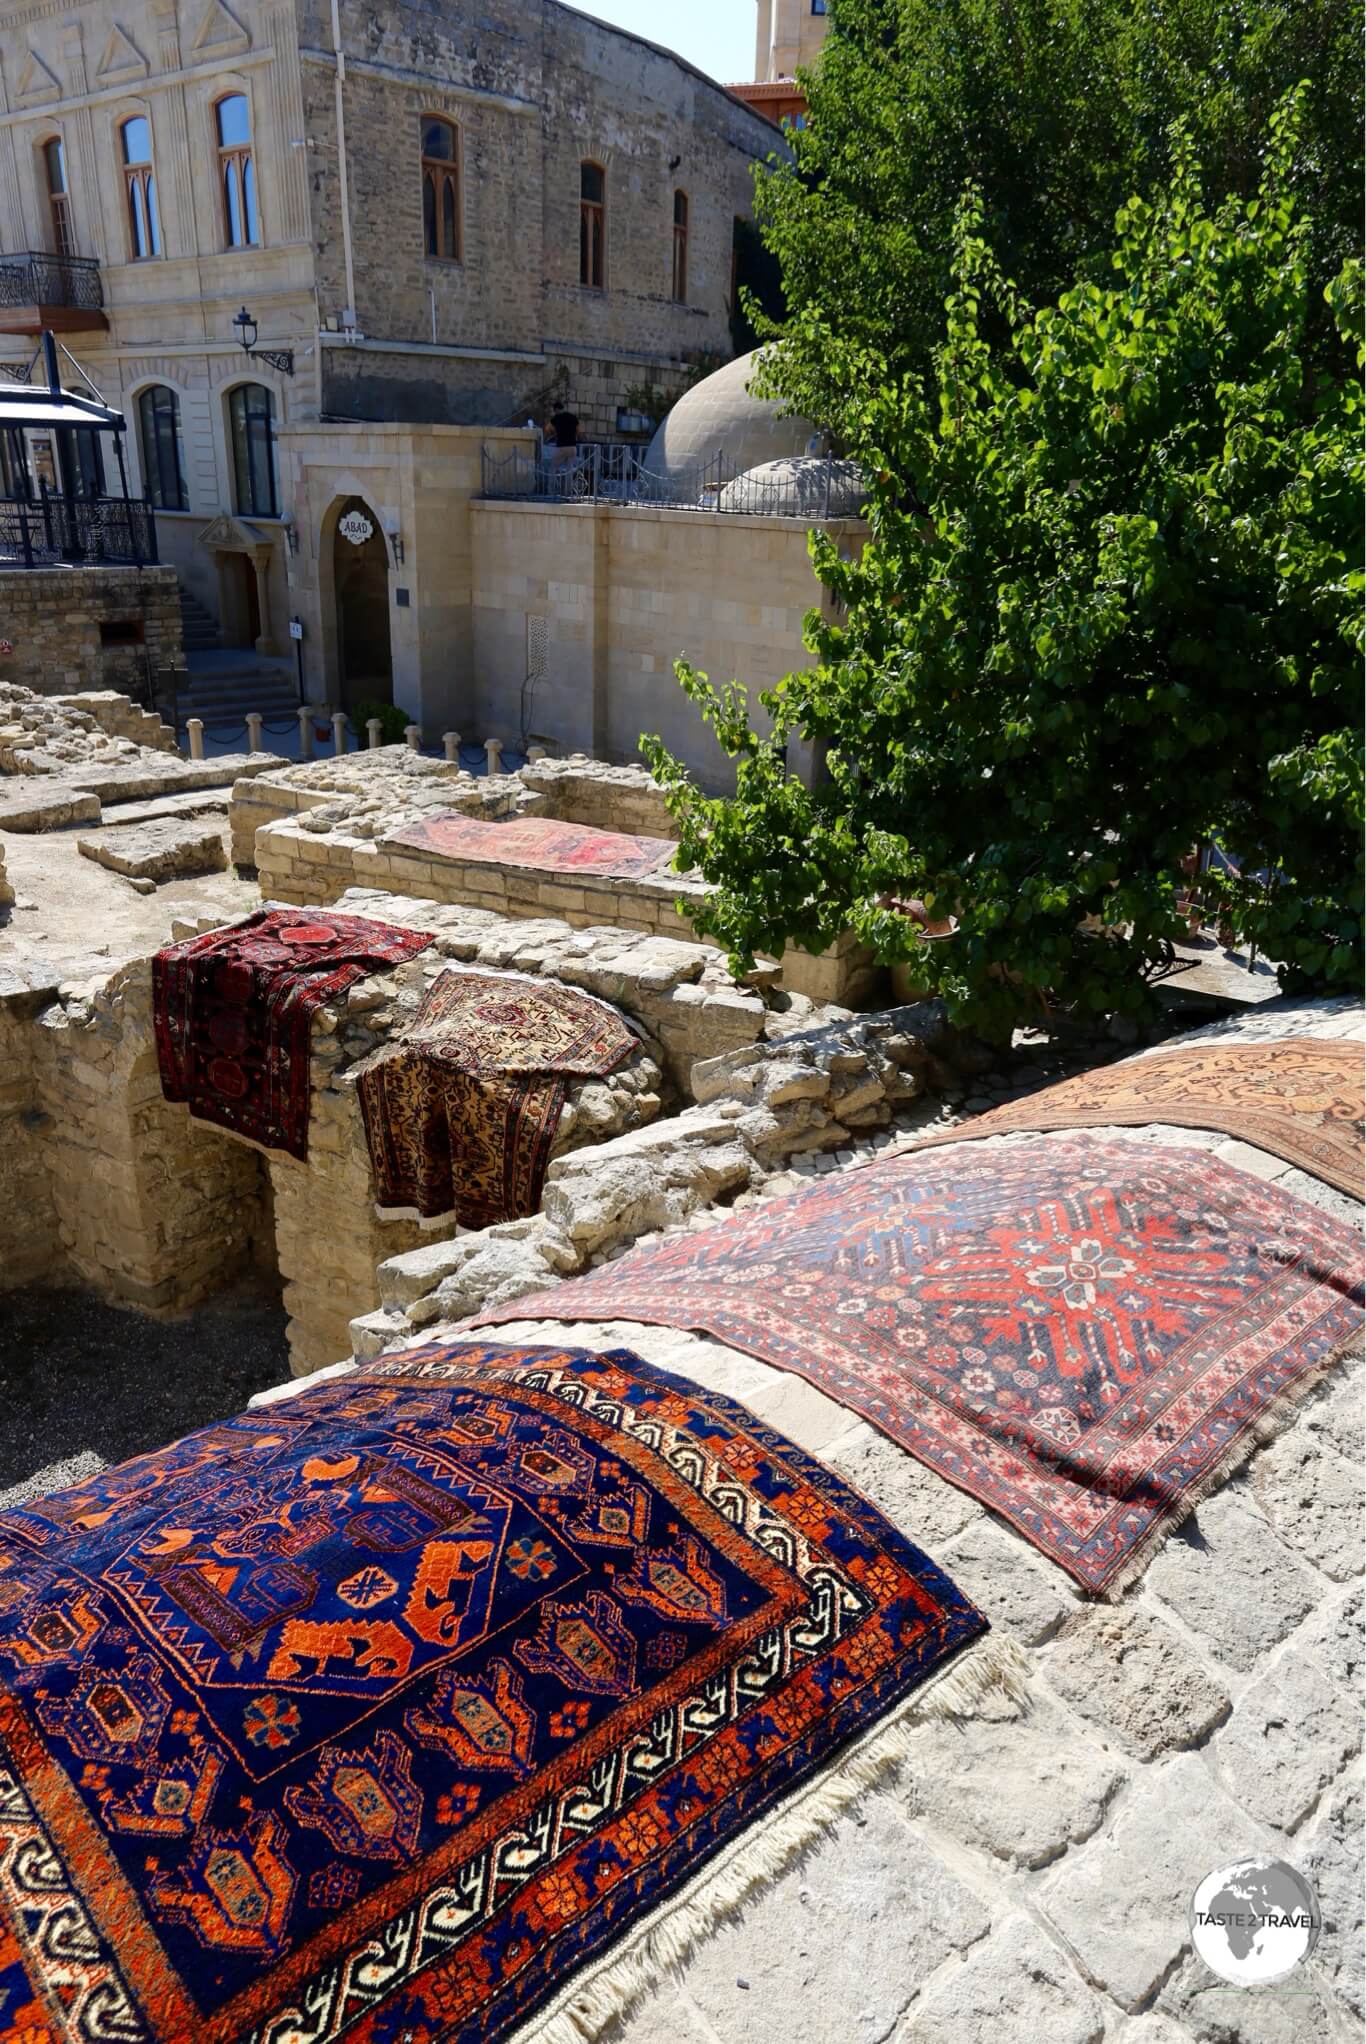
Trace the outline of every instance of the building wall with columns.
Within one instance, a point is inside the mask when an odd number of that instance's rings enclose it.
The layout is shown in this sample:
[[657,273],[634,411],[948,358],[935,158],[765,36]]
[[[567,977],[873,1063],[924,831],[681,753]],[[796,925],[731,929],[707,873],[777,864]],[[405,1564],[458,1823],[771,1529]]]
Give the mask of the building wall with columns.
[[759,0],[757,25],[755,80],[760,83],[792,78],[797,68],[809,66],[819,53],[828,32],[830,21],[826,0]]

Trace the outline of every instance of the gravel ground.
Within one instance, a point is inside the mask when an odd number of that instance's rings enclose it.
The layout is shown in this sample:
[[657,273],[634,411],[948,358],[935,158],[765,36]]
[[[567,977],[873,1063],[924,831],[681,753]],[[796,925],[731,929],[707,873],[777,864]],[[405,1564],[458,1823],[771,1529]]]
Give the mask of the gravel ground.
[[[277,1290],[245,1284],[180,1320],[161,1322],[108,1305],[76,1287],[33,1287],[0,1294],[0,1507],[20,1500],[6,1494],[11,1485],[43,1492],[164,1444],[243,1408],[252,1394],[289,1376],[286,1318]],[[53,1465],[76,1465],[51,1481]]]

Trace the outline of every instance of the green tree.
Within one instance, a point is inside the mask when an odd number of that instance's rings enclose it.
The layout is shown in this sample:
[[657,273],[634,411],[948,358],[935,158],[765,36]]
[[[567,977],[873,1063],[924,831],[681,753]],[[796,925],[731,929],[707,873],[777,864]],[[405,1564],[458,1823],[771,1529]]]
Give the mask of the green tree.
[[[809,616],[806,642],[819,661],[761,697],[772,729],[753,730],[744,694],[679,664],[680,681],[737,764],[737,795],[709,800],[655,739],[642,744],[682,829],[682,856],[718,888],[694,920],[743,964],[790,941],[817,950],[850,927],[885,959],[909,957],[963,1018],[998,1026],[1043,997],[1091,1011],[1138,1011],[1149,996],[1146,977],[1183,926],[1176,904],[1182,855],[1211,837],[1240,855],[1244,874],[1217,881],[1227,918],[1298,981],[1360,985],[1362,773],[1355,729],[1360,698],[1361,494],[1360,265],[1347,265],[1326,294],[1339,338],[1336,375],[1306,367],[1310,236],[1294,200],[1298,110],[1276,117],[1259,196],[1208,209],[1188,144],[1178,145],[1167,190],[1121,210],[1107,283],[1083,281],[1036,314],[1004,280],[983,236],[980,198],[960,209],[946,328],[928,384],[856,343],[831,339],[832,369],[857,396],[859,445],[870,484],[871,543],[851,562],[821,533],[810,540],[815,569],[837,600],[835,621]],[[952,942],[927,947],[884,897],[912,895],[960,919]],[[823,777],[807,787],[787,769],[785,748],[801,740],[825,756]]]
[[[1170,173],[1172,122],[1183,119],[1204,168],[1209,201],[1252,196],[1261,176],[1263,140],[1274,108],[1302,77],[1315,81],[1293,179],[1309,227],[1308,274],[1321,291],[1359,244],[1362,180],[1360,10],[1339,0],[890,0],[832,0],[833,28],[808,84],[809,124],[790,133],[794,165],[774,163],[757,177],[757,214],[765,240],[781,264],[788,316],[755,319],[762,337],[788,336],[774,363],[774,389],[799,412],[857,445],[857,405],[842,388],[827,343],[829,335],[874,349],[893,370],[925,369],[942,330],[959,197],[969,183],[982,195],[980,232],[1031,304],[1045,304],[1108,258],[1116,210],[1132,195],[1156,192]],[[1320,309],[1311,315],[1311,346],[1333,333]]]

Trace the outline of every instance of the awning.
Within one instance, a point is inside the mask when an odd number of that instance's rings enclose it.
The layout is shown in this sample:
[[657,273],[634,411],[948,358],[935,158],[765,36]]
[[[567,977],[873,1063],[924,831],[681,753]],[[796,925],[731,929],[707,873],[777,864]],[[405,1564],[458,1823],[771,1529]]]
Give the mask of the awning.
[[0,381],[0,430],[27,429],[82,428],[99,432],[121,432],[125,426],[124,414],[108,406],[64,389],[54,391],[38,386]]

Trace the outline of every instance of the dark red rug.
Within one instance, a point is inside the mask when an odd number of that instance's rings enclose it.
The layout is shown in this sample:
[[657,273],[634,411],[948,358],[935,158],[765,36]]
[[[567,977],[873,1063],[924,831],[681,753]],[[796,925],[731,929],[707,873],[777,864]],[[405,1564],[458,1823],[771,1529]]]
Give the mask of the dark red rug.
[[[437,2044],[497,2044],[744,1832],[763,1848],[773,1808],[987,1629],[953,1584],[855,1492],[735,1404],[619,1353],[474,1345],[419,1350],[225,1423],[0,1518],[0,2025],[13,2044]],[[971,1686],[973,1660],[948,1678]]]
[[493,823],[457,814],[438,814],[403,826],[387,835],[384,842],[412,847],[436,858],[503,865],[531,871],[611,878],[666,878],[677,847],[674,842],[647,836],[606,831],[539,817],[521,817]]
[[815,1383],[1008,1520],[1091,1592],[1112,1592],[1139,1571],[1162,1536],[1362,1329],[1362,1251],[1358,1233],[1287,1193],[1199,1153],[1144,1145],[1041,1139],[986,1156],[968,1146],[837,1175],[718,1226],[630,1254],[589,1277],[508,1301],[471,1321],[628,1319],[703,1331]]
[[317,1009],[373,970],[401,964],[430,946],[433,937],[364,918],[311,909],[272,909],[162,949],[153,960],[154,1025],[163,1093],[168,1101],[188,1103],[192,1115],[305,1160],[310,1101],[310,1046],[312,1018]]
[[601,1077],[625,1062],[638,1042],[617,1012],[575,988],[498,973],[449,970],[431,985],[410,1031],[359,1070],[358,1091],[379,1208],[431,1219],[453,1214],[460,1225],[475,1229],[537,1212],[548,1162],[560,1122],[570,1076]]

